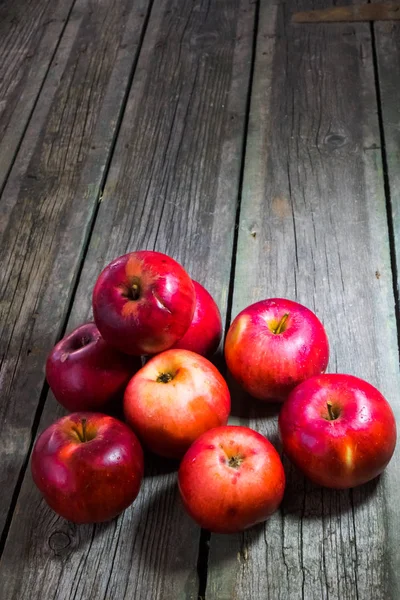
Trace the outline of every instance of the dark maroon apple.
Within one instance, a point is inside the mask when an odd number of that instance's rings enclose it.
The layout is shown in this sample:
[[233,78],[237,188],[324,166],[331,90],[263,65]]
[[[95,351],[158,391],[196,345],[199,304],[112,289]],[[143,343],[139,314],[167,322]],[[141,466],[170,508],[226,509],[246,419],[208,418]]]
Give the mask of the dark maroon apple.
[[285,486],[285,476],[283,466],[278,453],[270,442],[257,432],[247,427],[239,426],[227,426],[213,428],[200,436],[191,446],[183,458],[179,469],[178,478],[179,489],[184,506],[189,515],[202,527],[213,532],[230,533],[241,531],[267,519],[278,507],[282,500]]
[[131,504],[138,495],[143,475],[143,453],[139,441],[129,427],[113,417],[98,413],[81,412],[71,414],[58,420],[44,431],[35,443],[32,456],[31,465],[33,479],[49,506],[59,515],[76,523],[95,523],[110,520],[119,514]]
[[58,342],[49,355],[46,364],[46,377],[55,397],[59,403],[71,412],[86,410],[112,410],[115,403],[122,399],[125,388],[130,379],[142,366],[139,358],[125,355],[106,343],[94,323],[90,322],[80,326]]
[[299,303],[284,298],[272,298],[255,303],[247,307],[235,318],[230,327],[225,342],[225,356],[228,367],[233,376],[248,393],[261,400],[284,400],[295,386],[312,376],[324,372],[328,364],[329,350],[327,335],[321,322],[313,312]]
[[326,374],[313,377],[301,384],[292,391],[282,408],[279,417],[279,428],[284,451],[294,464],[306,475],[317,484],[328,487],[340,489],[353,487],[364,483],[374,478],[384,470],[391,458],[396,444],[396,423],[391,407],[381,393],[369,383],[352,375],[340,374]]
[[105,340],[123,352],[134,355],[158,353],[170,347],[185,334],[192,320],[195,307],[195,292],[192,280],[180,264],[170,257],[162,253],[150,251],[138,251],[121,256],[110,263],[101,273],[95,285],[93,293],[93,309],[95,322]]
[[222,322],[220,312],[216,303],[208,291],[200,284],[193,280],[196,296],[196,302],[195,309],[192,321],[188,329],[182,338],[171,347],[171,348],[189,350],[195,352],[203,356],[210,356],[217,350],[221,340],[222,334]]

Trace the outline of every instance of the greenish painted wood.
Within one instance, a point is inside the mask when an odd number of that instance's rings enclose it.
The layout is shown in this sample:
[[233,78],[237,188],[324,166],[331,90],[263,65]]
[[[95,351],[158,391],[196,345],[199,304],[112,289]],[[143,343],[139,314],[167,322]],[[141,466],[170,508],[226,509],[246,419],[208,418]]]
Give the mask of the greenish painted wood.
[[[166,1],[154,3],[113,157],[68,324],[68,330],[91,316],[91,290],[102,267],[112,259],[129,250],[152,248],[169,253],[186,267],[192,276],[206,286],[215,298],[224,317],[226,312],[242,157],[248,87],[250,75],[255,13],[255,5],[246,0]],[[197,564],[200,530],[182,510],[176,483],[176,464],[165,465],[146,457],[146,476],[138,500],[115,521],[101,526],[75,526],[54,515],[41,499],[31,480],[30,471],[26,473],[5,548],[0,570],[6,600],[40,597],[100,599],[196,599],[198,592]],[[60,415],[62,411],[50,395],[46,403],[39,431]],[[62,320],[62,314],[53,316],[55,321]]]
[[[248,304],[267,297],[282,296],[297,300],[315,311],[326,326],[331,345],[329,371],[351,373],[366,379],[383,391],[399,417],[399,370],[391,270],[370,31],[369,25],[291,26],[287,3],[260,2],[260,16],[238,238],[232,318]],[[398,599],[399,591],[398,553],[393,544],[400,534],[396,508],[399,486],[399,454],[397,450],[385,474],[377,481],[350,491],[329,491],[313,486],[284,459],[288,485],[281,509],[266,523],[238,536],[211,536],[206,600],[245,600]],[[242,394],[237,418],[269,437],[278,447],[277,422],[278,407],[267,407]]]
[[0,201],[0,290],[0,354],[1,372],[0,436],[3,442],[0,446],[0,484],[2,491],[0,502],[0,530],[4,527],[15,487],[23,468],[35,429],[34,421],[44,383],[44,367],[47,354],[59,336],[68,307],[73,287],[97,204],[104,173],[115,136],[125,94],[141,37],[148,1],[79,0],[74,7],[45,82],[29,126]]
[[73,4],[75,0],[58,0],[52,3],[47,0],[4,0],[0,6],[0,184],[0,190],[3,188],[34,106]]

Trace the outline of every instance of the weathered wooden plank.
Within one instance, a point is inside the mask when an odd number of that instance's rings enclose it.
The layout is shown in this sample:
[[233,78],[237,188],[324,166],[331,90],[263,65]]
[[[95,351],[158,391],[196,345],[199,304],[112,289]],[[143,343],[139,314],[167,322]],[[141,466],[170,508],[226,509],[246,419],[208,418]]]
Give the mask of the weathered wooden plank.
[[[262,2],[261,7],[239,229],[232,318],[247,305],[262,298],[280,296],[296,299],[314,310],[325,323],[331,343],[330,371],[352,373],[370,381],[386,395],[399,418],[399,376],[396,329],[386,214],[369,25],[316,25],[300,27],[291,25],[286,3]],[[351,491],[328,491],[311,484],[284,459],[288,478],[285,498],[280,511],[265,524],[236,537],[211,536],[207,599],[229,600],[364,599],[399,598],[399,570],[392,567],[399,561],[392,541],[399,538],[399,522],[392,507],[397,504],[399,452],[381,479]],[[277,442],[277,408],[265,407],[247,397],[243,401],[240,419]],[[386,549],[391,538],[391,553]]]
[[34,420],[44,382],[44,366],[46,354],[59,336],[96,206],[104,172],[112,146],[125,95],[141,37],[148,1],[79,0],[75,6],[56,54],[16,161],[1,198],[0,209],[1,263],[0,343],[1,381],[0,436],[4,442],[0,447],[0,483],[2,491],[0,503],[0,528],[3,529],[15,485],[30,445]]
[[[247,96],[250,75],[255,6],[249,0],[165,1],[154,4],[114,155],[68,325],[69,330],[90,315],[91,290],[101,268],[116,255],[139,248],[153,248],[174,255],[215,297],[224,315],[226,311],[240,174]],[[148,459],[146,477],[138,499],[120,518],[104,526],[76,527],[56,517],[41,501],[28,472],[23,484],[3,556],[1,570],[4,593],[8,600],[30,598],[39,594],[43,597],[99,599],[147,598],[169,600],[197,598],[198,585],[196,567],[200,529],[185,515],[178,500],[175,464],[168,469]],[[46,404],[40,430],[62,413],[51,398]]]
[[72,6],[75,0],[59,0],[52,2],[45,0],[6,0],[0,4],[0,180],[0,191],[2,190],[32,111]]
[[[390,232],[392,239],[392,268],[394,272],[394,280],[398,303],[400,291],[399,275],[400,255],[400,102],[400,25],[393,23],[380,23],[374,25],[373,31],[375,36],[383,131],[385,146],[385,158],[388,180],[388,186],[387,193],[389,197],[388,208],[389,208]],[[393,586],[393,597],[400,597],[400,586],[398,579],[400,568],[400,559],[398,551],[398,525],[400,521],[400,507],[398,502],[393,501],[387,503],[387,509],[388,553],[391,558],[389,565],[389,579],[397,584]],[[399,482],[392,474],[387,484],[392,486],[389,497],[394,498],[399,489]],[[397,311],[398,326],[400,315]]]
[[397,289],[399,293],[398,272],[400,261],[400,105],[399,101],[400,95],[400,25],[395,23],[376,23],[374,27],[376,46],[383,130],[384,134],[390,201],[390,206],[392,211],[391,218],[393,227],[395,259]]

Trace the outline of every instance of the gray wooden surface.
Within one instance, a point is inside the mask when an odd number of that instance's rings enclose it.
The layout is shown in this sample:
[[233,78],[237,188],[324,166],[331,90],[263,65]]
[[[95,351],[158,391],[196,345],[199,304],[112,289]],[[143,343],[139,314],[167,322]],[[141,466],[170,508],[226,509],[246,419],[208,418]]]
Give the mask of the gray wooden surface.
[[46,355],[61,333],[91,223],[94,217],[104,172],[116,133],[125,94],[139,44],[148,0],[115,2],[78,0],[75,4],[47,76],[0,201],[1,270],[0,343],[2,396],[0,410],[0,436],[4,442],[0,447],[2,501],[0,505],[0,532],[4,526],[10,502],[19,476],[23,471],[35,426],[35,420],[44,387],[44,367]]
[[[372,30],[377,64],[377,90],[381,104],[381,125],[384,144],[383,162],[384,162],[388,220],[390,236],[391,263],[396,304],[395,306],[398,330],[400,325],[399,298],[400,233],[400,89],[398,84],[400,80],[400,25],[393,23],[375,23]],[[394,466],[390,470],[391,476],[387,478],[388,498],[386,502],[388,542],[387,556],[391,558],[387,561],[388,567],[388,575],[393,585],[392,597],[400,597],[400,585],[399,581],[400,563],[400,557],[398,552],[400,513],[400,504],[392,499],[398,495],[399,484],[399,469]]]
[[384,155],[387,179],[388,208],[391,213],[391,222],[393,237],[393,253],[392,257],[395,274],[395,285],[399,294],[398,272],[400,261],[400,92],[398,83],[400,79],[400,23],[390,23],[375,23],[373,29],[376,53],[379,82],[379,92],[381,103],[381,110],[383,134],[385,143],[385,151]]
[[[153,6],[135,75],[79,282],[67,329],[90,317],[91,290],[102,267],[117,255],[139,248],[152,248],[169,253],[183,264],[194,278],[204,284],[214,296],[224,317],[226,312],[242,158],[244,129],[251,64],[255,6],[246,1],[191,4],[176,2],[159,2]],[[166,467],[148,458],[146,478],[137,502],[112,524],[79,528],[53,516],[33,486],[29,470],[25,477],[4,551],[0,573],[6,583],[0,592],[6,599],[31,597],[41,593],[45,597],[70,598],[145,598],[151,589],[151,597],[161,599],[198,598],[197,564],[200,530],[185,514],[178,498],[175,462]],[[40,431],[63,412],[50,397],[39,426]],[[25,560],[17,560],[22,551]]]
[[4,185],[35,104],[39,92],[46,76],[74,1],[70,0],[58,0],[51,2],[44,0],[6,0],[0,4],[0,184],[0,193]]
[[[235,537],[203,534],[181,508],[176,487],[176,465],[146,456],[146,477],[137,501],[116,520],[100,526],[76,526],[56,516],[41,499],[30,478],[29,453],[36,435],[64,412],[49,392],[44,378],[45,355],[60,336],[91,316],[91,288],[102,267],[119,253],[149,247],[172,254],[213,294],[227,323],[246,305],[262,298],[280,295],[303,302],[324,321],[331,343],[330,371],[353,373],[374,383],[386,396],[400,418],[400,385],[395,305],[399,256],[399,167],[400,29],[390,24],[290,25],[291,12],[311,7],[303,0],[291,3],[268,0],[81,0],[51,4],[38,0],[0,2],[0,47],[5,58],[0,65],[0,191],[1,281],[0,328],[0,457],[1,599],[197,599],[200,593],[210,600],[400,599],[399,510],[399,450],[381,479],[351,491],[333,492],[312,486],[283,458],[288,480],[283,506],[267,523]],[[229,380],[233,394],[232,422],[246,423],[267,435],[279,447],[276,423],[279,407],[261,405],[244,394]],[[330,2],[318,0],[311,8],[326,8]],[[215,361],[225,374],[222,356]]]
[[[232,317],[248,304],[268,296],[282,296],[298,300],[316,312],[324,322],[331,344],[330,370],[362,376],[380,388],[400,416],[397,340],[380,144],[370,32],[370,25],[289,26],[286,3],[264,2],[261,8],[237,248]],[[211,536],[207,598],[222,600],[234,598],[308,599],[379,599],[400,597],[398,559],[395,540],[400,538],[400,527],[393,508],[399,483],[399,452],[380,481],[349,491],[335,492],[315,487],[285,461],[288,476],[287,489],[281,510],[264,525],[236,537]],[[242,398],[241,420],[277,441],[277,411],[265,410],[249,398]]]

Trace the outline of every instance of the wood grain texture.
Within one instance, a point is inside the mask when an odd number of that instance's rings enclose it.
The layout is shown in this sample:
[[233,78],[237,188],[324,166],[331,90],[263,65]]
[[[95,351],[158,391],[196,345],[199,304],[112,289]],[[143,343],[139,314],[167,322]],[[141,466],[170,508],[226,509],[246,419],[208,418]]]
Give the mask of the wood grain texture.
[[[247,0],[165,1],[154,4],[117,143],[68,325],[69,330],[91,315],[91,290],[100,271],[110,260],[129,250],[152,248],[169,253],[186,267],[192,276],[206,286],[214,296],[224,316],[226,311],[242,156],[246,107],[251,61],[255,6]],[[30,598],[40,594],[45,598],[138,599],[150,597],[155,600],[196,599],[198,591],[196,568],[200,530],[185,514],[178,500],[175,462],[166,469],[148,457],[145,480],[137,501],[118,519],[104,526],[76,527],[54,516],[41,500],[27,471],[1,563],[2,591],[8,600]],[[62,413],[50,396],[39,427],[40,431]]]
[[0,183],[0,192],[4,186],[8,172],[12,165],[14,158],[55,51],[60,37],[73,4],[75,0],[59,0],[52,2],[45,0],[6,0],[0,4]]
[[390,203],[392,212],[391,217],[393,228],[395,251],[395,261],[397,288],[399,293],[399,281],[398,270],[400,263],[400,105],[399,101],[400,95],[400,25],[395,23],[381,23],[374,25],[378,70],[383,128],[384,134],[389,185]]
[[0,435],[5,443],[0,446],[0,483],[3,491],[0,502],[0,530],[3,528],[13,491],[31,442],[31,431],[44,382],[45,357],[60,334],[87,236],[97,203],[104,172],[115,135],[119,116],[140,40],[148,1],[78,0],[66,28],[20,151],[1,198],[0,208],[1,264],[0,344],[1,382]]
[[[392,239],[392,269],[394,273],[394,280],[398,302],[400,293],[399,273],[400,257],[400,102],[400,25],[393,23],[376,23],[374,29],[379,83],[386,164],[388,179],[388,186],[387,193],[389,197],[388,205]],[[397,596],[400,597],[400,585],[397,580],[400,572],[400,557],[398,551],[398,524],[400,520],[400,506],[398,502],[393,501],[387,503],[388,539],[388,554],[391,558],[388,565],[390,580],[396,583],[393,589]],[[398,478],[392,476],[388,482],[392,487],[389,497],[394,497],[399,488]],[[399,311],[397,316],[400,320]]]
[[[285,3],[262,2],[258,38],[240,217],[232,318],[247,305],[267,297],[281,296],[295,299],[313,309],[325,324],[331,344],[329,371],[351,373],[372,382],[388,398],[399,419],[399,371],[392,281],[370,33],[369,25],[333,25],[291,26]],[[396,508],[399,485],[399,450],[381,479],[351,491],[328,491],[312,485],[283,458],[287,474],[287,489],[281,509],[267,523],[235,537],[211,536],[206,600],[291,600],[352,599],[373,600],[399,597],[399,574],[394,539],[400,535]],[[278,407],[263,405],[243,396],[238,418],[268,436],[279,447],[277,432]]]

